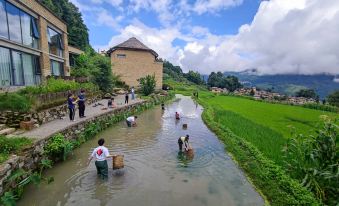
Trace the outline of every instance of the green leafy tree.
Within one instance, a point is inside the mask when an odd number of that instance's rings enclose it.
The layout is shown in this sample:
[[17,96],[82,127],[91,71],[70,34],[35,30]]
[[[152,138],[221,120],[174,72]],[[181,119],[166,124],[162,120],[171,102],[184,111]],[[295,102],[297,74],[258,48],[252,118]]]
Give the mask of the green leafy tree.
[[222,84],[222,88],[225,88],[231,92],[235,91],[237,89],[242,87],[242,86],[237,77],[233,76],[228,76],[225,78],[223,78]]
[[186,79],[194,83],[199,84],[203,84],[204,82],[202,78],[201,79],[201,74],[198,72],[196,72],[189,70],[190,71],[186,74],[183,75],[187,78]]
[[111,92],[111,90],[113,87],[113,77],[110,59],[107,57],[106,57],[98,54],[93,57],[93,64],[94,68],[92,72],[93,78],[94,83],[99,86],[99,89],[105,92]]
[[303,89],[299,90],[297,93],[296,91],[296,96],[299,97],[312,98],[316,99],[318,95],[316,93],[314,89]]
[[214,73],[216,72],[211,72],[211,73],[208,78],[207,83],[210,87],[217,87],[224,88],[223,85],[223,81],[224,75],[220,72]]
[[69,34],[68,35],[68,41],[70,45],[75,46],[85,51],[87,47],[90,47],[89,42],[88,28],[87,27],[84,23],[82,17],[82,15],[77,7],[72,3],[68,0],[39,0],[39,2],[40,2],[48,8],[57,16],[67,23],[67,28]]
[[339,107],[339,90],[336,90],[327,97],[327,102],[331,105],[338,107]]
[[147,96],[154,92],[155,91],[156,83],[155,76],[154,74],[152,75],[148,75],[139,79],[138,81],[139,81],[142,93],[146,96]]

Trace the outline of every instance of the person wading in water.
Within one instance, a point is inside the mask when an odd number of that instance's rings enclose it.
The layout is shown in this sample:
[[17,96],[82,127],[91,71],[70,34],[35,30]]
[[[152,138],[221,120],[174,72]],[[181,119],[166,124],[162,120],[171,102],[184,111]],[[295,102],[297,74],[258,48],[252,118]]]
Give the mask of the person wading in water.
[[188,151],[190,149],[189,140],[189,136],[188,134],[185,136],[183,136],[178,139],[179,152],[180,151],[182,151],[183,150],[183,146],[184,146],[184,151]]
[[104,146],[105,140],[102,138],[98,140],[98,147],[94,149],[90,157],[89,157],[87,165],[89,165],[92,159],[95,158],[95,165],[97,170],[97,174],[103,179],[109,178],[108,177],[108,167],[107,160],[105,159],[113,157],[113,155],[110,155],[108,149]]

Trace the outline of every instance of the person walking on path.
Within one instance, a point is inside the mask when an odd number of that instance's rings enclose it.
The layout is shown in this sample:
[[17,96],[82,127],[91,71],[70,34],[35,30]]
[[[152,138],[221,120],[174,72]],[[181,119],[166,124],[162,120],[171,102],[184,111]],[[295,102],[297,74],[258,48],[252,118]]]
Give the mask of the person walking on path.
[[128,104],[129,99],[129,95],[127,91],[125,94],[125,104]]
[[97,171],[98,176],[99,176],[103,179],[107,179],[108,177],[108,167],[107,160],[105,159],[113,157],[113,155],[110,155],[108,149],[104,146],[105,140],[102,138],[98,140],[98,147],[94,149],[90,157],[89,157],[87,165],[89,165],[92,159],[95,158],[95,164]]
[[71,94],[68,94],[68,98],[67,102],[68,102],[69,115],[70,121],[76,121],[74,120],[75,114],[75,106],[77,102],[77,100],[75,100],[73,94],[69,93]]
[[136,122],[137,116],[131,116],[126,119],[126,123],[128,127],[136,126]]
[[135,98],[135,91],[133,86],[131,89],[131,99],[134,100]]
[[85,109],[85,102],[86,100],[85,95],[85,91],[83,90],[81,90],[79,95],[78,96],[78,102],[79,112],[79,116],[80,118],[87,117],[84,115]]

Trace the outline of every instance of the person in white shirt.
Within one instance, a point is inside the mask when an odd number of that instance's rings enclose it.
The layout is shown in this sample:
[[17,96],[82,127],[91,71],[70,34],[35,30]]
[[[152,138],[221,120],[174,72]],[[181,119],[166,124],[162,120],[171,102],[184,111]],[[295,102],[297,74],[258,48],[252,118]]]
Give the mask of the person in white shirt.
[[133,86],[131,89],[131,99],[134,100],[135,98],[135,90]]
[[181,152],[183,148],[183,144],[184,146],[184,151],[188,151],[189,148],[190,150],[190,146],[188,140],[189,142],[189,136],[188,134],[185,136],[179,137],[178,142],[179,147],[179,151]]
[[113,157],[113,155],[110,155],[108,150],[104,145],[103,147],[105,140],[102,138],[98,140],[98,147],[94,149],[90,157],[89,157],[87,165],[89,165],[89,164],[94,157],[95,159],[95,163],[97,171],[97,174],[103,179],[109,178],[108,177],[108,167],[107,160],[105,159]]
[[135,126],[136,126],[136,122],[137,116],[131,116],[127,118],[126,121],[128,127]]

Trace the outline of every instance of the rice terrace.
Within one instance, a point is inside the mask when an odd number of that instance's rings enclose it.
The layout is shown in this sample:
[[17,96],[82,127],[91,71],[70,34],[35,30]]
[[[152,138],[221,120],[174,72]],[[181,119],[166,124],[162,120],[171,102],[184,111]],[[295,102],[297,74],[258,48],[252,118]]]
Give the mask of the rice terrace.
[[339,31],[339,1],[331,0],[93,0],[0,0],[0,206],[219,206],[281,206],[300,205],[339,206],[339,57],[338,53]]

